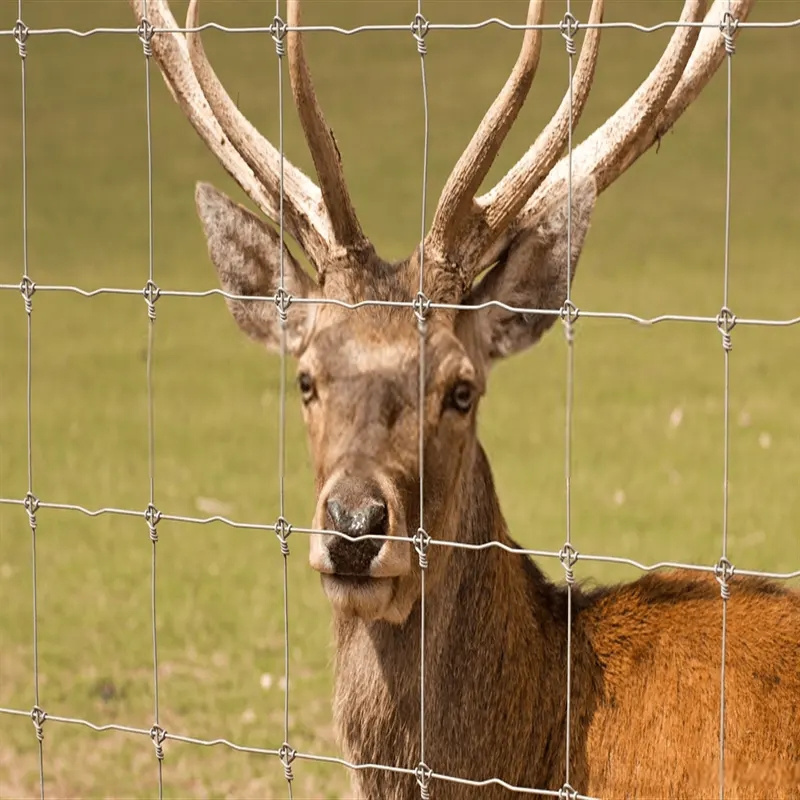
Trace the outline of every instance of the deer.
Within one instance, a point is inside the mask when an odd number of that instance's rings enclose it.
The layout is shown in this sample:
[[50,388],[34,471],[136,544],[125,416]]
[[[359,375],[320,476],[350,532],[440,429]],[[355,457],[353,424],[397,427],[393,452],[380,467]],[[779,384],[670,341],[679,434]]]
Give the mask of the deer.
[[[148,0],[145,31],[164,81],[198,135],[264,216],[252,212],[207,183],[196,184],[195,205],[227,305],[240,330],[265,348],[297,358],[297,381],[314,473],[316,504],[308,556],[331,606],[335,658],[334,722],[339,747],[352,770],[352,796],[374,800],[506,798],[517,788],[608,798],[800,798],[800,593],[783,584],[752,576],[681,570],[648,572],[633,582],[590,589],[551,582],[510,535],[477,431],[477,415],[493,363],[534,345],[562,314],[598,196],[668,132],[713,76],[754,0],[685,0],[678,25],[652,72],[618,110],[567,155],[569,138],[588,100],[598,56],[605,0],[593,0],[569,94],[520,160],[487,192],[477,194],[532,85],[540,56],[545,0],[530,0],[520,55],[443,187],[428,233],[407,260],[383,261],[359,224],[344,176],[340,152],[316,96],[304,47],[299,0],[288,0],[286,24],[276,17],[275,36],[288,63],[293,98],[318,178],[318,185],[289,161],[244,117],[215,74],[201,43],[198,0],[191,0],[182,32],[164,0]],[[423,576],[425,593],[424,762],[421,757],[420,671]],[[724,750],[720,751],[723,584],[726,606]],[[281,231],[296,241],[314,272],[313,277],[290,252]],[[424,500],[419,499],[421,431]],[[141,0],[129,0],[141,21]]]

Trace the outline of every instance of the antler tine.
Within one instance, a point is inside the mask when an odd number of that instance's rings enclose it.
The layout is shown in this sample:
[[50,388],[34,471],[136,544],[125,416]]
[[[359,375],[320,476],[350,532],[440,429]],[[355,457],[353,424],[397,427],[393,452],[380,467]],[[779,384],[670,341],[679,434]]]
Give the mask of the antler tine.
[[[577,126],[585,106],[593,81],[598,57],[601,29],[596,27],[588,27],[573,78],[572,97],[568,89],[557,111],[527,152],[491,190],[476,200],[478,220],[466,233],[460,247],[464,253],[481,252],[504,230],[557,162],[568,142],[570,121],[570,105],[572,105],[572,130]],[[593,0],[588,21],[589,26],[600,24],[603,19],[605,0]]]
[[[733,18],[745,22],[756,0],[716,0],[706,16],[705,21],[709,26],[702,29],[697,44],[681,79],[655,123],[628,153],[618,167],[620,175],[657,141],[667,133],[682,114],[696,98],[720,66],[725,56],[725,41],[718,27],[722,23],[725,13],[729,11]],[[733,34],[738,35],[738,28]]]
[[[611,185],[634,160],[655,141],[658,121],[678,85],[684,83],[686,68],[699,37],[699,28],[694,26],[676,28],[663,55],[648,77],[622,107],[573,151],[573,182],[582,181],[592,175],[596,182],[598,194]],[[537,214],[566,193],[569,167],[567,160],[562,159],[535,192],[520,214],[526,218]],[[701,21],[706,0],[686,0],[680,21],[692,23]],[[688,97],[680,112],[691,102]],[[697,93],[702,86],[696,86]]]
[[[453,247],[460,224],[473,202],[473,198],[490,168],[508,132],[516,119],[529,91],[538,65],[541,48],[541,29],[527,27],[518,58],[511,73],[504,86],[487,112],[467,147],[459,159],[446,183],[439,200],[430,232],[426,238],[426,246],[445,253]],[[526,25],[540,25],[543,19],[544,0],[530,0]]]
[[[235,147],[213,111],[193,70],[186,38],[174,30],[179,28],[165,0],[149,0],[147,7],[147,19],[158,32],[152,37],[151,48],[168,89],[201,138],[231,176],[267,217],[276,221],[279,217],[278,183],[277,172],[273,170],[276,179],[270,180],[259,174]],[[286,218],[287,229],[300,242],[315,265],[321,262],[329,236],[327,220],[314,211],[321,206],[321,196],[317,187],[302,173],[290,165],[287,171],[286,194],[291,200]],[[128,0],[138,19],[141,15],[141,0]],[[264,140],[261,145],[265,155],[270,156],[276,151]],[[296,215],[291,213],[294,206],[299,210]]]
[[[213,114],[236,151],[245,161],[268,194],[274,208],[269,215],[274,221],[278,220],[280,205],[280,153],[266,138],[261,135],[238,108],[223,87],[207,58],[199,32],[190,32],[185,35],[189,56],[194,73]],[[285,220],[290,231],[302,245],[318,270],[331,240],[330,226],[323,205],[319,188],[284,156],[283,175]],[[186,28],[197,28],[199,24],[199,0],[191,0],[187,11]]]
[[287,7],[289,28],[287,45],[291,83],[295,102],[308,146],[312,156],[320,183],[323,199],[328,212],[335,242],[347,251],[360,250],[371,247],[360,226],[345,181],[340,154],[332,132],[326,121],[317,99],[303,47],[302,32],[292,29],[300,27],[300,0],[289,0]]
[[[669,108],[672,116],[670,126],[699,92],[708,78],[688,78],[692,70],[691,63],[696,63],[695,72],[710,60],[698,55],[700,48],[695,49],[700,28],[691,25],[677,28],[656,67],[623,106],[574,150],[572,156],[572,178],[574,186],[592,176],[596,182],[598,194],[606,188],[656,140],[660,124]],[[513,230],[526,223],[565,198],[569,183],[569,160],[565,155],[535,190],[514,221],[483,249],[474,250],[480,257],[471,273],[473,277],[495,261],[507,244]],[[705,0],[686,0],[680,20],[684,23],[699,22],[705,8]],[[687,80],[693,92],[681,91],[682,105],[673,107],[673,99]],[[750,6],[754,0],[732,0],[732,4]],[[704,36],[701,42],[713,46],[711,37]],[[716,0],[722,5],[728,0]]]

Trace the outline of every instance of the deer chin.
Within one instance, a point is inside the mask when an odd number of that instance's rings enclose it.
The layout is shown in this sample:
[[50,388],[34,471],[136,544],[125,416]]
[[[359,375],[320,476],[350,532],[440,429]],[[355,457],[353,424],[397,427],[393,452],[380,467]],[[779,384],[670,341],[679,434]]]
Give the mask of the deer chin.
[[367,621],[384,621],[399,624],[406,620],[413,604],[407,584],[412,580],[412,560],[413,548],[406,539],[389,539],[384,542],[380,552],[373,560],[368,573],[353,575],[336,572],[328,554],[324,534],[311,534],[309,561],[311,567],[321,573],[321,583],[335,613],[345,617],[355,617]]
[[336,613],[349,617],[357,617],[367,621],[383,620],[398,621],[393,602],[396,594],[397,578],[378,578],[366,576],[358,576],[327,574],[323,573],[321,577],[323,589]]

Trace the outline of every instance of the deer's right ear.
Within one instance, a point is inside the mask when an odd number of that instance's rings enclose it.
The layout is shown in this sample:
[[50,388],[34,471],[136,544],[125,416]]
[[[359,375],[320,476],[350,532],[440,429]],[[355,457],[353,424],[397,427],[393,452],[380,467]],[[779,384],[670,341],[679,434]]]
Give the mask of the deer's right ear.
[[[227,293],[244,296],[274,296],[280,284],[280,265],[281,245],[279,233],[271,226],[209,184],[198,182],[195,194],[196,207],[207,239],[209,255],[217,271],[221,288]],[[228,307],[241,330],[254,339],[276,351],[280,346],[280,323],[277,308],[270,300],[225,299]],[[284,285],[287,292],[293,296],[309,297],[317,293],[317,286],[283,244]],[[294,304],[287,316],[287,349],[296,356],[303,348],[310,323],[311,304]]]

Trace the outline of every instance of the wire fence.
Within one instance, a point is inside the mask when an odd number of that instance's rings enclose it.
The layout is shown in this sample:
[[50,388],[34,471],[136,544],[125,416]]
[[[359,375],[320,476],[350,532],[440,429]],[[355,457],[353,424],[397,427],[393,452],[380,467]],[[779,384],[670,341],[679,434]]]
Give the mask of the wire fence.
[[[361,25],[350,29],[330,25],[288,26],[281,16],[280,0],[275,1],[275,18],[266,26],[232,27],[211,22],[195,27],[155,28],[148,20],[148,0],[141,0],[141,21],[137,27],[57,28],[30,29],[23,20],[23,0],[18,0],[18,20],[12,29],[0,30],[0,37],[10,37],[18,48],[21,70],[22,214],[23,276],[18,284],[0,283],[0,290],[17,291],[22,295],[27,324],[26,410],[27,422],[27,492],[24,498],[0,497],[0,503],[20,507],[26,512],[31,532],[33,635],[33,704],[32,709],[0,708],[0,713],[31,718],[38,745],[40,796],[46,797],[44,730],[45,722],[85,727],[99,733],[113,731],[150,738],[156,756],[158,796],[163,797],[165,742],[174,741],[208,747],[221,745],[239,752],[276,757],[282,765],[288,794],[292,798],[293,762],[306,760],[340,765],[352,771],[379,770],[415,777],[423,800],[428,798],[436,781],[454,782],[466,786],[501,786],[514,792],[575,800],[587,798],[570,785],[570,720],[574,567],[579,561],[627,565],[646,573],[669,567],[714,575],[719,584],[722,609],[719,739],[719,794],[724,797],[725,753],[725,681],[727,606],[735,574],[786,581],[800,577],[800,570],[777,572],[743,569],[728,560],[728,508],[730,369],[733,330],[737,326],[791,327],[800,324],[800,316],[780,319],[736,317],[728,304],[731,201],[731,94],[736,33],[745,29],[800,29],[800,19],[777,22],[749,22],[733,17],[729,0],[720,22],[665,21],[649,26],[628,22],[582,23],[572,15],[569,1],[561,22],[537,25],[514,24],[495,17],[469,24],[431,22],[423,14],[422,0],[410,25]],[[566,299],[560,310],[516,307],[494,300],[477,305],[432,302],[424,293],[424,254],[428,161],[428,100],[425,70],[428,32],[474,30],[493,25],[516,31],[534,28],[559,33],[564,39],[569,79],[570,116],[568,150],[568,236],[572,228],[572,84],[576,34],[589,28],[624,29],[645,33],[685,27],[718,29],[727,55],[725,226],[720,313],[714,316],[663,314],[649,318],[630,313],[579,309],[572,301],[570,279]],[[159,287],[154,269],[151,80],[152,40],[159,34],[197,32],[211,29],[228,34],[263,33],[271,35],[276,48],[281,184],[279,225],[282,245],[284,237],[283,190],[284,138],[283,65],[285,35],[291,31],[334,33],[347,36],[382,31],[411,36],[419,57],[424,125],[419,294],[408,302],[371,300],[347,302],[333,298],[292,297],[286,290],[282,246],[279,285],[274,296],[239,296],[220,289],[189,291]],[[345,309],[379,306],[408,309],[419,333],[419,530],[411,537],[369,535],[358,539],[405,541],[415,547],[419,560],[421,582],[419,762],[405,767],[351,762],[341,758],[299,751],[291,746],[289,659],[290,648],[288,559],[290,534],[328,534],[352,541],[356,538],[336,531],[297,526],[287,520],[284,494],[286,421],[286,318],[294,304],[335,305]],[[721,555],[714,565],[667,561],[645,564],[629,558],[583,553],[575,547],[571,522],[571,501],[574,358],[574,327],[579,319],[626,320],[645,327],[668,322],[713,325],[720,332],[724,375],[723,404]],[[566,527],[564,544],[559,551],[516,548],[498,540],[480,544],[438,539],[427,533],[424,523],[424,452],[425,346],[428,315],[434,310],[480,311],[494,305],[513,313],[551,315],[562,320],[566,346],[566,415],[564,461]],[[498,548],[516,556],[555,559],[562,564],[567,587],[566,752],[564,782],[558,791],[510,784],[494,776],[480,781],[439,773],[426,763],[425,718],[425,579],[429,547],[458,548],[476,551]],[[81,38],[114,34],[139,37],[143,49],[147,147],[148,273],[144,288],[106,287],[88,289],[77,286],[36,284],[28,269],[28,221],[26,67],[30,37],[65,35]],[[163,297],[207,297],[216,295],[245,302],[270,301],[282,322],[278,453],[279,513],[275,522],[246,522],[219,515],[199,517],[170,514],[157,505],[155,464],[155,435],[152,373],[157,301]],[[163,520],[197,524],[222,523],[233,528],[275,533],[279,542],[283,564],[284,681],[283,743],[277,748],[246,747],[224,738],[200,739],[169,732],[160,725],[158,640],[156,623],[158,524]],[[147,325],[146,387],[148,402],[148,502],[144,510],[109,507],[90,509],[77,504],[50,502],[35,495],[32,450],[33,297],[37,292],[69,292],[89,299],[109,295],[142,295],[146,303]],[[38,609],[37,605],[37,512],[41,509],[61,509],[89,516],[114,515],[141,518],[147,526],[151,543],[151,597],[153,692],[153,725],[148,729],[115,724],[102,725],[45,711],[40,702]]]

